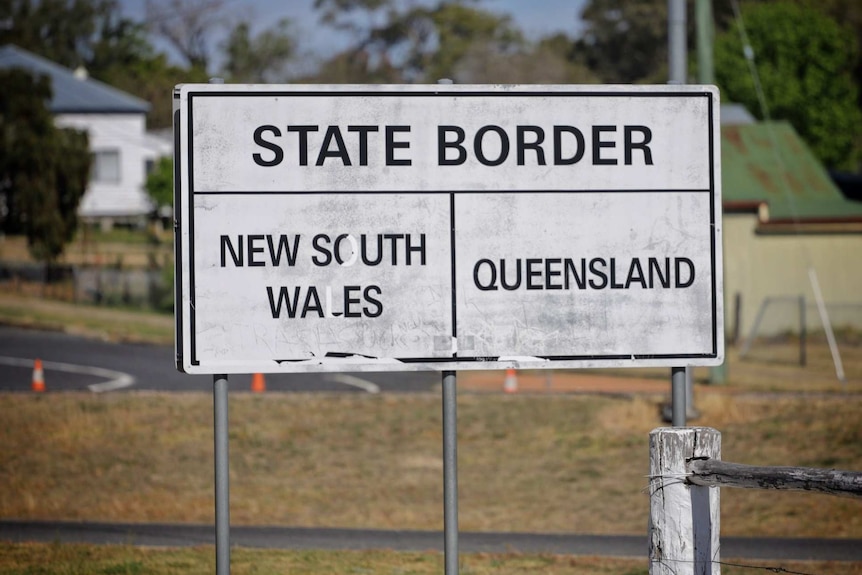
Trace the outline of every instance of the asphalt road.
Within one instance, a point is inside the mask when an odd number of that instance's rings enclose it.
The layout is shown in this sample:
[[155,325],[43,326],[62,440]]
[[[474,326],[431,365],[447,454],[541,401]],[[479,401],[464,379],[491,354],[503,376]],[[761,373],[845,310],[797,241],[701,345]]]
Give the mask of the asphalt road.
[[[106,523],[13,521],[0,521],[0,539],[17,542],[27,541],[108,544],[127,544],[145,546],[189,546],[215,543],[215,531],[212,525],[142,524],[110,524]],[[443,532],[276,527],[233,526],[231,530],[231,545],[252,548],[350,550],[383,549],[410,551],[444,550]],[[459,536],[459,551],[468,553],[477,552],[505,553],[510,552],[629,557],[648,557],[647,536],[463,532]],[[753,560],[807,560],[862,561],[862,541],[847,539],[799,539],[722,537],[721,559],[726,561],[730,558]]]
[[[0,391],[30,391],[32,382],[33,362],[36,358],[42,359],[46,388],[50,391],[88,390],[90,385],[113,382],[124,374],[132,378],[132,385],[108,386],[110,391],[212,391],[212,376],[189,375],[176,371],[173,347],[141,344],[113,343],[78,337],[66,334],[0,326]],[[441,383],[440,374],[424,372],[402,372],[398,373],[324,374],[267,374],[265,378],[267,392],[348,392],[365,393],[377,391],[386,392],[421,392],[434,390]],[[229,376],[230,391],[249,391],[251,384],[251,374]]]

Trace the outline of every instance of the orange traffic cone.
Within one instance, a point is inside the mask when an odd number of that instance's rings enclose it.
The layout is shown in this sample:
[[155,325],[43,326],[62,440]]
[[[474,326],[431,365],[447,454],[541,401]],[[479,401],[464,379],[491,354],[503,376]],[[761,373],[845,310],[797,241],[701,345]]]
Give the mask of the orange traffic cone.
[[46,392],[42,363],[41,359],[35,359],[34,364],[34,368],[32,378],[32,391],[39,393]]
[[506,370],[506,376],[504,382],[504,392],[509,393],[516,393],[518,390],[518,384],[516,372],[515,368],[510,368]]
[[266,388],[264,376],[262,373],[254,373],[252,377],[251,388],[252,393],[262,393],[266,391]]

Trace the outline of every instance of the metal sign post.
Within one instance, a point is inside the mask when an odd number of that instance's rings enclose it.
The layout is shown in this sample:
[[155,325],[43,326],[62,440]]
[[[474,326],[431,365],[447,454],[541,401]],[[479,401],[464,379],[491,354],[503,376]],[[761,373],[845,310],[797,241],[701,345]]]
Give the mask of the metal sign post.
[[459,570],[458,531],[458,496],[457,473],[457,409],[456,374],[452,371],[445,371],[442,376],[443,392],[443,451],[444,473],[444,537],[445,575],[457,575]]
[[[444,371],[442,375],[443,441],[444,483],[444,547],[445,575],[457,575],[459,571],[458,528],[458,500],[457,481],[458,477],[457,466],[457,400],[456,371]],[[446,85],[454,84],[451,79],[440,79],[437,84]]]
[[228,421],[228,375],[213,375],[214,419],[215,485],[216,554],[216,575],[226,575],[230,574],[229,495],[229,444]]
[[[676,85],[686,84],[686,63],[687,59],[686,36],[686,13],[685,0],[668,0],[668,44],[669,84]],[[672,367],[671,382],[671,394],[672,426],[685,426],[688,409],[688,402],[693,401],[693,397],[689,395],[690,367]]]
[[675,427],[682,427],[686,425],[686,368],[682,367],[673,367],[671,370],[671,377],[672,425]]

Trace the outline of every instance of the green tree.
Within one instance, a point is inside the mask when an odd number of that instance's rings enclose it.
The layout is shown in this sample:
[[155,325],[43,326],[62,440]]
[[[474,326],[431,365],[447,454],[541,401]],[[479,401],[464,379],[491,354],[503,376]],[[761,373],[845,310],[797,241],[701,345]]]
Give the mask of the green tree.
[[[857,53],[856,61],[853,66],[853,75],[857,86],[862,88],[862,4],[857,0],[800,0],[806,6],[820,11],[829,16],[836,22],[840,23],[855,35],[857,46],[861,48]],[[860,88],[857,103],[862,110],[862,89]]]
[[145,0],[147,28],[170,43],[175,50],[187,61],[190,67],[207,71],[211,62],[212,40],[213,33],[223,27],[229,19],[224,7],[231,0]]
[[556,35],[544,39],[535,44],[525,45],[516,51],[501,51],[486,43],[477,43],[471,46],[466,53],[454,67],[453,79],[459,83],[560,84],[573,84],[598,83],[598,77],[585,66],[569,57],[571,40],[563,35]]
[[155,165],[153,170],[147,177],[145,184],[145,188],[148,194],[158,208],[165,206],[172,207],[174,198],[173,189],[174,184],[173,175],[173,159],[169,157],[161,157]]
[[[853,78],[859,91],[856,99],[857,107],[862,111],[862,3],[857,0],[803,0],[806,6],[819,10],[844,26],[856,37],[856,45],[858,49],[856,55],[856,61],[853,65]],[[856,147],[862,147],[862,133],[856,133]],[[862,169],[862,165],[856,165],[856,170]]]
[[155,54],[151,57],[143,58],[127,65],[112,67],[103,71],[98,79],[147,101],[151,107],[147,119],[147,126],[151,129],[163,129],[172,127],[172,100],[171,95],[175,86],[182,83],[200,83],[208,81],[209,76],[202,68],[183,68],[170,64],[164,54]]
[[117,62],[129,63],[130,58],[137,57],[149,47],[144,35],[142,26],[120,16],[117,0],[0,0],[0,19],[7,24],[0,29],[0,45],[10,43],[40,55],[63,66],[74,69],[84,65],[89,72],[97,77],[101,71]]
[[[585,64],[604,83],[665,83],[668,79],[668,0],[589,0],[582,11],[580,24],[582,30],[569,51],[570,60]],[[711,4],[716,29],[720,31],[728,29],[733,23],[732,0],[713,0]],[[694,66],[695,40],[695,0],[686,0],[687,43],[690,61]],[[748,4],[767,0],[747,0]]]
[[290,31],[290,20],[282,19],[272,27],[267,29],[255,36],[251,35],[249,23],[244,21],[235,26],[222,46],[225,56],[224,74],[230,82],[249,83],[274,83],[287,81],[288,75],[288,67],[295,52],[296,47]]
[[394,21],[392,26],[388,27],[386,37],[400,40],[394,45],[407,44],[408,48],[407,64],[409,73],[424,81],[432,81],[453,75],[456,67],[472,49],[478,47],[501,54],[515,52],[524,46],[524,37],[507,16],[500,16],[455,2],[443,2],[431,9],[416,8],[406,13],[404,19]]
[[[523,50],[525,43],[522,33],[506,16],[501,16],[470,6],[468,1],[444,0],[432,5],[412,5],[404,9],[390,0],[317,0],[316,5],[323,13],[323,20],[337,27],[350,30],[358,39],[353,48],[335,58],[339,61],[334,70],[345,70],[343,59],[351,57],[364,67],[367,77],[371,78],[383,71],[385,77],[396,75],[401,82],[433,82],[441,78],[453,76],[464,59],[482,52],[489,54],[512,54]],[[346,71],[355,76],[359,70],[347,67]],[[333,68],[324,63],[324,70],[332,72]],[[364,27],[356,23],[365,21]],[[365,19],[357,17],[364,13]]]
[[345,50],[322,62],[316,71],[299,79],[303,82],[320,83],[344,83],[361,84],[365,83],[386,84],[399,83],[404,81],[401,70],[387,60],[374,58],[366,49],[360,47]]
[[7,25],[0,30],[0,44],[13,43],[25,49],[36,52],[57,63],[72,68],[85,64],[93,51],[100,19],[107,17],[107,13],[113,9],[113,0],[3,0],[0,4],[0,17]]
[[[858,106],[858,87],[851,72],[858,59],[858,48],[853,34],[820,12],[800,5],[776,2],[746,6],[741,13],[766,102],[772,118],[788,120],[812,148],[814,152],[825,165],[832,168],[854,168],[860,157],[859,135],[862,131],[862,114]],[[758,117],[763,116],[754,79],[739,30],[729,30],[716,37],[715,62],[717,83],[721,86],[724,99],[742,103]]]
[[148,118],[148,127],[152,129],[167,128],[172,125],[172,100],[170,96],[175,85],[190,82],[204,82],[209,78],[203,69],[195,68],[186,69],[169,63],[166,55],[155,50],[149,40],[147,29],[144,23],[121,18],[114,12],[110,12],[109,16],[101,19],[97,42],[87,63],[88,70],[94,78],[146,100],[151,106]]
[[668,0],[591,0],[585,7],[581,15],[584,30],[573,51],[571,56],[581,58],[592,71],[605,83],[665,82],[667,78]]
[[62,253],[65,246],[73,237],[77,227],[77,209],[86,188],[91,163],[86,133],[69,129],[59,129],[54,126],[52,117],[45,104],[51,97],[50,81],[45,77],[35,78],[19,69],[0,71],[0,83],[4,88],[0,93],[0,195],[5,206],[5,216],[2,222],[3,231],[11,233],[24,233],[28,240],[28,246],[33,256],[50,267]]

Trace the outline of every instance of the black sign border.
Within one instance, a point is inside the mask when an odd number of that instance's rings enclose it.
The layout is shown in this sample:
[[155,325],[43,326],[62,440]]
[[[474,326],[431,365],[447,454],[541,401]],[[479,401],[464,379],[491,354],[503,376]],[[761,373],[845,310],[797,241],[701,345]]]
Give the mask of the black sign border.
[[[220,89],[216,90],[191,90],[187,91],[186,127],[180,124],[181,114],[175,116],[175,237],[177,297],[181,295],[182,252],[180,241],[181,205],[179,201],[181,190],[179,142],[183,139],[179,133],[185,127],[188,144],[187,177],[189,250],[188,273],[189,277],[188,330],[190,341],[190,365],[199,368],[202,364],[197,357],[194,240],[194,197],[196,193],[229,194],[233,192],[195,192],[194,181],[193,109],[195,98],[224,97],[398,97],[470,97],[493,98],[497,97],[636,98],[683,98],[706,97],[708,111],[709,189],[702,190],[546,190],[555,193],[600,193],[604,191],[618,193],[709,192],[710,229],[716,228],[715,185],[714,105],[712,92],[686,91],[614,91],[592,90],[560,91],[526,90],[506,91],[458,90],[316,90],[300,89],[294,90],[250,91]],[[633,360],[679,360],[682,365],[686,359],[714,359],[718,357],[719,341],[718,293],[716,233],[710,233],[711,277],[711,319],[712,349],[710,353],[676,354],[595,354],[543,355],[529,356],[548,361],[549,365],[530,363],[529,368],[557,368],[554,362],[591,362]],[[401,364],[468,364],[501,362],[500,356],[462,356],[455,352],[451,356],[390,358]],[[452,337],[457,339],[457,315],[455,221],[455,198],[459,191],[439,191],[450,195],[450,222],[452,306]],[[307,358],[274,359],[273,364],[302,364],[316,367],[307,371],[350,371],[346,367],[368,370],[367,361],[348,366],[342,363],[315,362]],[[183,371],[182,344],[183,331],[181,298],[175,298],[177,366]],[[380,363],[379,371],[396,371],[398,363]],[[543,193],[543,190],[506,190],[506,193]],[[401,194],[415,191],[375,191],[376,194],[392,193]],[[332,192],[313,192],[291,191],[288,193],[325,194]],[[286,191],[258,192],[262,194],[280,194]],[[364,192],[336,192],[340,194],[368,193]],[[223,367],[211,372],[224,373]],[[330,357],[344,357],[338,353]],[[472,193],[471,189],[459,193]],[[256,194],[245,190],[243,194]],[[438,370],[452,369],[447,366]]]

